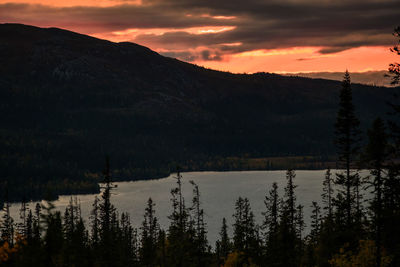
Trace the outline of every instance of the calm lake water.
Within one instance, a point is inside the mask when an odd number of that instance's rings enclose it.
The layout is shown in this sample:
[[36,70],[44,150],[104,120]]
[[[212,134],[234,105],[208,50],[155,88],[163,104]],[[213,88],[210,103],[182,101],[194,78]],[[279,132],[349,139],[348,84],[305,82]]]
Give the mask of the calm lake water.
[[[193,180],[199,187],[201,195],[201,200],[205,213],[205,219],[207,224],[209,241],[212,246],[217,240],[223,216],[227,219],[230,232],[232,232],[232,226],[235,200],[240,196],[249,198],[257,223],[262,223],[263,218],[261,213],[265,210],[264,201],[265,196],[271,188],[273,182],[278,182],[280,196],[283,196],[283,189],[286,184],[286,171],[244,171],[242,172],[195,172],[183,173],[183,189],[186,206],[191,205],[193,188],[189,181]],[[112,202],[119,212],[129,212],[134,227],[140,227],[148,198],[151,197],[155,203],[156,214],[162,227],[166,230],[170,222],[167,217],[172,211],[170,190],[176,186],[175,174],[166,178],[155,180],[115,183],[118,187],[113,191]],[[304,205],[305,222],[309,226],[311,210],[311,201],[317,201],[321,204],[322,183],[324,178],[325,171],[321,170],[311,171],[296,171],[295,185],[299,185],[296,189],[297,203]],[[87,224],[94,199],[96,194],[89,195],[76,195],[80,202],[83,216]],[[57,208],[63,212],[70,200],[70,196],[62,196],[54,203]],[[11,213],[16,221],[19,216],[19,203],[12,206]],[[30,203],[29,207],[33,210],[36,203]],[[336,174],[333,169],[332,175]]]

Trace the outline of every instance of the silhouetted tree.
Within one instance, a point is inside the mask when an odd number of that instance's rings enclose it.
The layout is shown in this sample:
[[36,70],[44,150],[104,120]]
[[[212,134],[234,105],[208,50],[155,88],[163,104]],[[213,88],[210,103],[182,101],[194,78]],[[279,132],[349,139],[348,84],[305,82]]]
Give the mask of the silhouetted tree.
[[28,204],[25,197],[22,200],[20,210],[19,209],[20,217],[20,221],[17,226],[19,234],[20,234],[25,237],[27,236],[28,228],[27,224],[28,208]]
[[[400,81],[400,63],[391,63],[389,66],[389,71],[392,75],[393,73],[392,80],[392,84],[394,85],[399,83]],[[395,37],[399,39],[398,41],[398,45],[396,45],[390,50],[398,55],[400,55],[400,27],[399,25],[394,31],[393,34]]]
[[235,204],[235,212],[233,216],[235,221],[233,227],[233,246],[235,251],[243,253],[243,257],[242,262],[245,264],[249,264],[254,261],[254,263],[258,261],[260,256],[259,254],[260,250],[257,229],[254,218],[254,215],[251,209],[249,200],[246,198],[239,197]]
[[114,187],[112,183],[111,178],[109,158],[106,156],[105,170],[104,168],[103,174],[104,178],[103,183],[103,191],[101,195],[101,200],[99,204],[99,229],[100,245],[102,253],[100,255],[102,259],[105,264],[111,264],[115,250],[112,243],[114,238],[112,229],[113,225],[113,215],[114,217],[114,225],[116,216],[115,209],[111,202],[111,192]]
[[11,205],[8,200],[8,189],[6,184],[5,193],[5,198],[3,209],[3,213],[2,218],[0,222],[0,226],[1,236],[3,242],[7,242],[10,246],[13,246],[14,240],[14,221],[10,214],[10,209]]
[[311,209],[312,207],[311,222],[311,227],[310,238],[313,243],[316,244],[320,233],[321,227],[320,228],[321,220],[321,211],[320,207],[317,202],[313,201],[312,204]]
[[295,173],[294,170],[289,169],[286,173],[287,184],[284,189],[284,198],[282,203],[282,207],[280,217],[280,228],[279,232],[280,240],[280,262],[281,266],[297,266],[299,263],[299,245],[298,232],[296,226],[297,210],[295,190],[298,186],[294,184]]
[[208,244],[207,237],[206,224],[204,220],[204,211],[201,207],[200,194],[198,186],[194,181],[190,181],[193,187],[193,194],[192,205],[191,210],[193,211],[194,229],[195,234],[194,239],[197,261],[197,266],[203,266],[207,264],[207,255],[206,255]]
[[222,221],[222,226],[220,231],[219,234],[219,239],[216,243],[217,264],[219,266],[223,265],[226,260],[228,255],[232,250],[232,245],[229,238],[228,233],[228,227],[226,223],[226,219],[224,217]]
[[168,217],[171,221],[168,231],[168,236],[167,238],[169,245],[167,248],[168,265],[178,266],[179,267],[187,265],[189,260],[191,260],[191,256],[193,245],[190,241],[188,232],[189,228],[189,213],[185,205],[185,201],[182,192],[182,177],[178,169],[176,177],[177,183],[177,187],[171,190],[172,200],[171,198],[173,210],[172,214]]
[[278,263],[277,256],[279,252],[278,236],[279,224],[279,210],[281,203],[278,193],[278,186],[276,182],[272,183],[272,188],[269,193],[265,198],[264,202],[266,210],[261,214],[264,216],[263,227],[265,231],[265,238],[264,240],[266,248],[266,259],[270,264],[272,266],[276,266]]
[[322,201],[324,205],[323,209],[326,210],[327,214],[327,217],[331,219],[332,217],[333,210],[332,203],[333,195],[334,191],[333,186],[333,181],[330,168],[326,169],[325,178],[323,182],[323,188]]
[[355,167],[353,163],[357,160],[360,147],[359,144],[360,138],[359,121],[355,114],[355,109],[352,100],[352,94],[350,76],[346,70],[344,77],[340,94],[339,108],[335,125],[335,130],[336,136],[335,143],[337,147],[338,159],[339,167],[344,167],[344,173],[337,173],[337,175],[335,183],[343,188],[340,193],[344,195],[345,202],[343,206],[345,208],[346,224],[347,228],[352,227],[352,224],[354,217],[352,212],[353,208],[357,208],[357,214],[359,207],[354,205],[355,201],[358,203],[358,199],[356,200],[354,194],[355,192],[359,192],[359,177],[357,173],[353,173],[351,169]]
[[64,244],[64,240],[62,226],[62,220],[61,215],[59,211],[54,211],[55,209],[54,203],[47,199],[40,207],[45,211],[41,215],[40,219],[42,224],[45,231],[44,236],[44,244],[45,262],[46,266],[57,266],[61,264],[60,260],[61,258],[62,248]]
[[155,218],[155,213],[153,200],[149,197],[147,204],[147,206],[145,210],[144,219],[142,223],[141,232],[141,241],[140,256],[141,264],[144,266],[154,266],[158,259],[153,255],[156,255],[157,246],[159,230],[159,226],[156,216]]
[[99,235],[100,231],[99,227],[100,227],[99,208],[99,200],[97,196],[95,196],[94,202],[92,206],[92,209],[90,213],[90,217],[91,235],[91,241],[94,247],[97,247],[99,243],[100,238]]
[[294,170],[289,169],[286,173],[287,184],[284,190],[285,194],[285,198],[283,204],[283,209],[286,214],[287,214],[289,226],[290,227],[292,232],[295,232],[295,228],[296,208],[296,196],[294,191],[297,187],[298,186],[294,184],[294,180],[296,176],[296,175]]
[[383,200],[382,196],[384,181],[384,171],[388,156],[388,141],[384,123],[379,117],[373,123],[372,127],[368,131],[368,143],[365,150],[364,158],[368,165],[373,180],[369,182],[373,187],[374,198],[371,204],[371,209],[373,212],[373,222],[375,234],[375,242],[377,251],[376,254],[376,266],[380,267],[381,263],[382,247],[382,226]]

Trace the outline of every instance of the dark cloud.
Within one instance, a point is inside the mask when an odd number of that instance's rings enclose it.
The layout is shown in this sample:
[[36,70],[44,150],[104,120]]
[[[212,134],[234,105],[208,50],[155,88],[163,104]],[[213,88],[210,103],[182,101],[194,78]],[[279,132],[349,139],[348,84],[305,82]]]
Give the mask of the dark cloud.
[[303,61],[312,60],[315,58],[299,58],[295,60],[299,61]]
[[207,60],[207,61],[211,60],[214,61],[218,61],[222,60],[221,54],[217,52],[216,51],[213,55],[212,52],[209,50],[204,50],[201,52],[202,60]]
[[162,52],[161,54],[165,56],[174,58],[178,58],[185,61],[192,62],[198,59],[198,56],[197,56],[193,53],[187,51],[179,52],[172,51],[170,52]]
[[[394,43],[390,32],[399,24],[400,6],[398,0],[352,0],[344,1],[322,0],[283,0],[279,1],[251,0],[244,1],[232,0],[143,0],[141,5],[126,4],[112,7],[77,7],[59,8],[40,5],[16,4],[0,4],[0,22],[17,22],[42,26],[53,26],[66,28],[90,34],[114,31],[121,31],[132,28],[142,29],[159,28],[169,28],[166,34],[140,34],[130,41],[174,51],[204,47],[211,48],[200,53],[182,52],[172,52],[162,53],[190,61],[200,58],[204,60],[220,60],[223,54],[241,52],[259,49],[283,48],[297,46],[314,46],[323,47],[320,53],[333,53],[360,46],[390,46]],[[197,34],[186,32],[185,28],[202,26],[235,26],[233,30],[216,33]],[[223,19],[214,16],[234,16],[234,19]],[[225,45],[231,43],[240,43],[240,45]]]

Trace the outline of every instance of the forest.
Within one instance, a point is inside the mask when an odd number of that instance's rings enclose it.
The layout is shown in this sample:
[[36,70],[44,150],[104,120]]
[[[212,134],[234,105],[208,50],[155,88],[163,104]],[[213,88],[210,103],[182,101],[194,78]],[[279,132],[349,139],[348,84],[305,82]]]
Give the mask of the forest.
[[[129,214],[116,210],[112,203],[113,186],[110,168],[110,162],[107,157],[103,173],[102,194],[95,198],[88,224],[82,217],[78,201],[72,198],[63,215],[55,210],[51,200],[46,200],[32,209],[28,208],[26,200],[21,203],[19,223],[15,223],[10,214],[10,204],[6,197],[0,226],[1,234],[0,260],[4,266],[196,266],[270,266],[295,267],[299,266],[370,267],[400,266],[400,227],[400,165],[398,160],[400,151],[400,126],[394,121],[385,121],[377,117],[367,131],[367,140],[361,141],[360,122],[356,115],[352,97],[350,74],[346,71],[342,84],[335,126],[335,141],[339,171],[335,174],[328,168],[321,180],[323,184],[322,203],[309,203],[313,208],[309,233],[305,235],[303,207],[296,202],[296,173],[292,168],[286,171],[287,182],[283,196],[279,196],[277,183],[273,183],[264,200],[263,224],[257,224],[248,199],[239,196],[235,204],[234,223],[228,226],[224,217],[221,223],[221,230],[216,244],[210,244],[207,239],[207,227],[199,187],[193,181],[193,199],[188,202],[182,195],[182,175],[178,167],[176,175],[176,187],[171,190],[171,200],[172,212],[169,216],[170,223],[168,229],[161,229],[155,213],[155,204],[150,197],[144,210],[142,225],[138,230],[132,227]],[[399,81],[399,64],[392,64],[390,68],[394,84]],[[399,116],[400,105],[391,102],[393,116]],[[360,175],[361,165],[370,173],[365,178]],[[365,189],[370,189],[374,196],[370,199],[364,196]],[[394,51],[400,55],[399,49],[395,46]],[[233,230],[233,234],[229,235],[229,228]],[[395,33],[400,34],[400,27]]]

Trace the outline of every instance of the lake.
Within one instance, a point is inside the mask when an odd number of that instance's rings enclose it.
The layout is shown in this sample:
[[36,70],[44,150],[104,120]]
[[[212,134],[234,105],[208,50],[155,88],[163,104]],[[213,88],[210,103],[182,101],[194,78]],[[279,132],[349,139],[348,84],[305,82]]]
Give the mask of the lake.
[[[235,201],[240,196],[249,198],[256,220],[259,224],[264,220],[261,213],[265,210],[264,201],[265,196],[271,188],[273,182],[278,182],[280,196],[283,196],[283,189],[286,184],[286,171],[246,171],[236,172],[193,172],[183,173],[183,190],[186,206],[191,205],[193,187],[188,181],[192,180],[199,186],[202,205],[204,209],[208,232],[209,242],[213,246],[218,236],[223,216],[227,219],[230,232],[231,234]],[[162,227],[166,230],[170,222],[167,217],[172,211],[170,190],[176,186],[175,174],[163,179],[131,182],[116,182],[117,187],[113,192],[111,200],[119,212],[129,212],[134,227],[140,227],[148,198],[151,197],[155,203],[156,214]],[[296,171],[295,185],[299,185],[296,189],[297,203],[304,205],[305,224],[310,225],[311,202],[316,201],[321,205],[322,184],[325,172],[324,170]],[[87,224],[95,195],[76,195],[80,202],[83,216]],[[57,209],[64,211],[70,200],[70,196],[61,196],[54,203]],[[19,218],[19,204],[13,204],[11,210],[14,219]],[[34,209],[35,203],[30,203],[29,208]],[[336,170],[331,170],[333,176]]]

